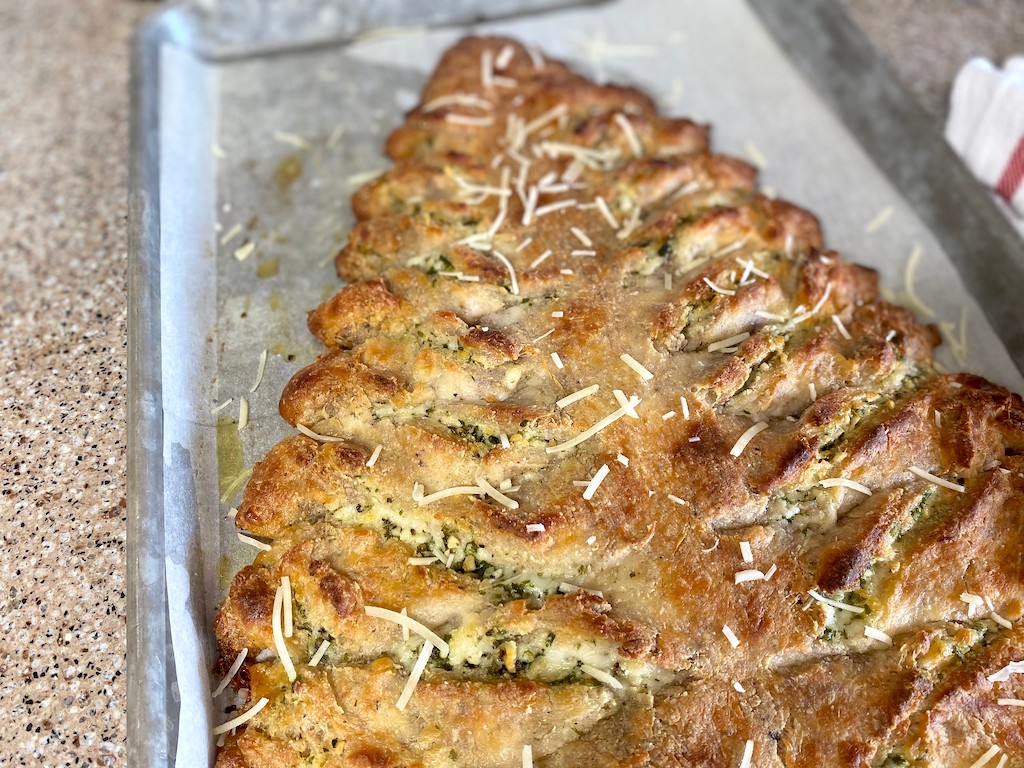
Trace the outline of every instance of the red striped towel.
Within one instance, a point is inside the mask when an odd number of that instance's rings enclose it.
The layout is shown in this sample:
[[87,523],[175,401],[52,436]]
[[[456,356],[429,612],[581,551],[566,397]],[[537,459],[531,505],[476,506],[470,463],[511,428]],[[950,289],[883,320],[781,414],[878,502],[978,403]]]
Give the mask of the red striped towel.
[[[1010,58],[1000,70],[984,59],[975,59],[967,63],[959,72],[952,88],[950,113],[946,127],[946,137],[977,178],[1007,202],[1019,218],[1024,216],[1024,57]],[[1018,228],[1024,227],[1024,222],[1017,220]]]

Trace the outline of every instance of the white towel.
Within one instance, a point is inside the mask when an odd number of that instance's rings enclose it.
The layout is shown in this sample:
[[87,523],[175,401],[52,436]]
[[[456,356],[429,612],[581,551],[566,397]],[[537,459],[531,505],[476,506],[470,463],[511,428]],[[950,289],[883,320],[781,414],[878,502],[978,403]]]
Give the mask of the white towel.
[[959,72],[952,88],[950,110],[945,133],[947,139],[976,177],[1009,204],[1016,216],[1015,225],[1024,233],[1024,174],[1024,56],[1015,56],[1006,61],[1000,70],[984,59],[972,59]]

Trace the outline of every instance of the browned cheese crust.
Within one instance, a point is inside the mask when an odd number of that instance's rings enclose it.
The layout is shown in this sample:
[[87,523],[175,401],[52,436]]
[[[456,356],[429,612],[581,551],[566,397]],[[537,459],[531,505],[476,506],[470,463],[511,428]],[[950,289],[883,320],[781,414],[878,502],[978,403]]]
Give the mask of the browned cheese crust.
[[[380,766],[519,766],[527,744],[537,766],[730,766],[769,766],[969,766],[995,745],[1012,765],[1024,759],[1024,707],[1000,701],[1024,699],[1024,675],[999,671],[1024,658],[1024,406],[1020,397],[970,374],[937,374],[931,358],[938,332],[878,297],[877,274],[824,249],[817,221],[809,212],[759,193],[749,164],[710,152],[708,127],[659,116],[650,97],[631,88],[595,84],[510,39],[468,37],[446,52],[416,107],[386,143],[393,167],[353,196],[358,222],[336,264],[347,285],[309,315],[309,327],[328,350],[289,382],[279,403],[283,418],[324,438],[287,438],[256,466],[237,515],[238,527],[272,544],[236,576],[216,622],[222,675],[244,648],[249,652],[232,685],[267,706],[225,741],[219,768]],[[450,645],[432,652],[404,710],[397,706],[425,641],[419,632],[366,612],[371,606],[406,613]],[[283,641],[297,677],[290,683],[271,628],[282,577],[290,582],[294,634]],[[307,662],[326,640],[329,648],[315,667]]]

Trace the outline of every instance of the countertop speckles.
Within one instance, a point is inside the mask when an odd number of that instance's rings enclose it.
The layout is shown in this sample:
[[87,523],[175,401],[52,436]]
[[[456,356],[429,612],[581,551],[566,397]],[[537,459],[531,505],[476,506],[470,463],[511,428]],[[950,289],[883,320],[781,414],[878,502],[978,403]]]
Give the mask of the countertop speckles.
[[124,765],[125,584],[124,579],[125,503],[126,177],[129,37],[136,21],[149,6],[126,1],[80,0],[73,8],[58,0],[24,3],[0,1],[0,50],[5,51],[4,82],[0,89],[0,113],[4,127],[0,141],[0,478],[0,762],[6,766]]
[[[0,611],[0,763],[6,766],[125,766],[125,562],[126,229],[129,39],[135,24],[154,5],[122,0],[79,0],[72,6],[61,0],[0,0],[0,49],[6,54],[0,91],[0,309]],[[1008,40],[1024,40],[1024,7],[1016,0],[938,0],[924,5],[905,0],[843,0],[915,94],[941,119],[949,79],[967,55],[1005,56]]]

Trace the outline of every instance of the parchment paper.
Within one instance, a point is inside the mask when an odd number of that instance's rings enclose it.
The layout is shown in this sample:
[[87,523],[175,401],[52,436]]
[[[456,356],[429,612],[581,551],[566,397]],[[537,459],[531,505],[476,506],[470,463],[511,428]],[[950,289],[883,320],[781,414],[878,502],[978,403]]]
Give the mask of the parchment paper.
[[[333,48],[216,64],[198,62],[185,52],[168,48],[163,61],[162,126],[161,263],[165,445],[168,602],[181,711],[169,743],[177,743],[177,766],[211,765],[214,750],[210,727],[229,718],[227,694],[211,702],[212,619],[234,572],[257,553],[237,539],[229,513],[250,466],[291,430],[277,414],[277,400],[287,379],[321,350],[305,329],[305,314],[340,286],[331,262],[352,223],[348,199],[362,173],[386,167],[379,151],[385,135],[416,101],[419,88],[442,50],[468,30],[446,29]],[[801,78],[742,1],[622,0],[602,6],[484,25],[474,31],[513,35],[600,78],[638,84],[659,98],[666,112],[712,123],[716,150],[764,160],[763,186],[821,216],[828,243],[851,259],[877,268],[894,299],[905,291],[904,270],[913,248],[921,248],[915,290],[934,315],[921,314],[964,344],[945,344],[938,357],[947,368],[972,370],[1020,392],[1024,382],[931,234]],[[249,424],[238,432],[238,402],[243,395],[249,402]],[[269,352],[261,386],[250,394],[262,350]],[[886,222],[870,233],[866,225],[888,210]],[[230,398],[234,401],[215,415],[210,408]]]

